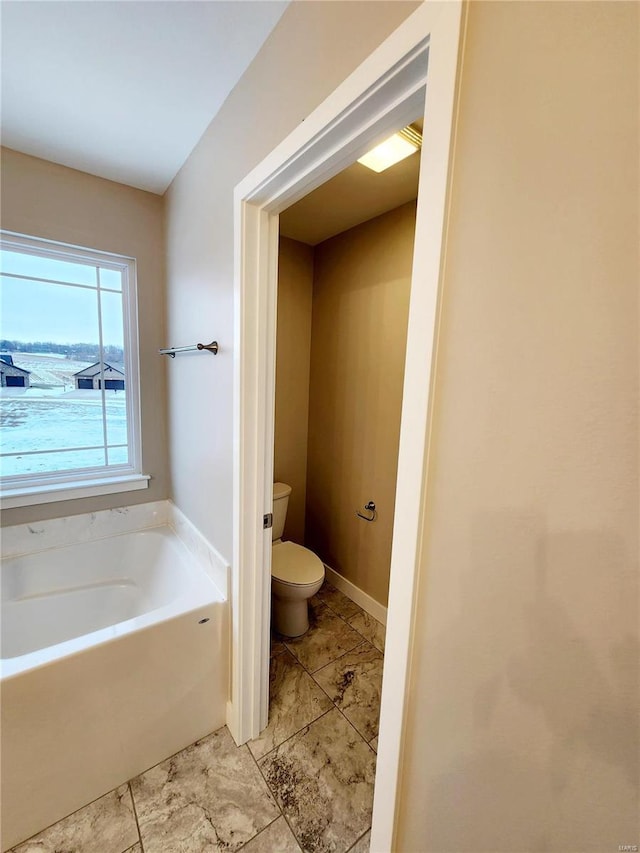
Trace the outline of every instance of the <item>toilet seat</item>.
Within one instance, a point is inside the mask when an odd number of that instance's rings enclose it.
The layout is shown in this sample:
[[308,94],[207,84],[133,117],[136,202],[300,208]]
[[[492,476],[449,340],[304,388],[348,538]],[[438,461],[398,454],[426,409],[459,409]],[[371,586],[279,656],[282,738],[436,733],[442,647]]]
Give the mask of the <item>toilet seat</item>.
[[324,565],[318,556],[308,549],[293,542],[276,542],[272,547],[272,557],[271,576],[283,583],[299,586],[316,584],[324,578]]

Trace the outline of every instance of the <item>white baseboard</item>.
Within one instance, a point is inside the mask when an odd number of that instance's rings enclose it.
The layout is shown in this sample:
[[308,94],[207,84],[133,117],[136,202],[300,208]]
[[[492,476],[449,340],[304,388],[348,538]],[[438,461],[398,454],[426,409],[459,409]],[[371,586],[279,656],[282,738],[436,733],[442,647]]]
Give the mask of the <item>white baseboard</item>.
[[349,598],[361,607],[374,618],[386,626],[387,618],[387,608],[382,605],[370,596],[330,567],[325,564],[326,576],[327,580],[335,587],[342,592]]

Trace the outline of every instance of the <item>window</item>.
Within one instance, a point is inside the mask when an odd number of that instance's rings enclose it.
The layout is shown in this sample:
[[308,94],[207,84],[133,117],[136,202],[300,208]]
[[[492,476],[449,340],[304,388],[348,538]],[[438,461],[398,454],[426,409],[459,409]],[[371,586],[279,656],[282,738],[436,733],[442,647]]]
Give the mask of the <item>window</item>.
[[141,474],[141,460],[135,263],[133,259],[2,232],[0,242],[0,465],[3,506],[14,506],[146,487],[149,478]]

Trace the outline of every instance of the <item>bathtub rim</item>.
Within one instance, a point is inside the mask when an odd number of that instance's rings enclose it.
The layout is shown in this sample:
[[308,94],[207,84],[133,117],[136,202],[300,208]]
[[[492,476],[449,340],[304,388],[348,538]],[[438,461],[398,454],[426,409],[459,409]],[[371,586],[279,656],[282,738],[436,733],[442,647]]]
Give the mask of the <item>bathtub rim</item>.
[[140,504],[126,505],[109,509],[5,526],[0,529],[0,555],[2,559],[10,559],[80,542],[97,541],[122,533],[140,531],[168,525],[189,550],[204,564],[208,573],[225,598],[229,598],[231,566],[227,560],[169,498]]
[[[166,522],[134,530],[129,530],[89,540],[91,543],[128,536],[164,530],[175,542],[188,566],[188,570],[191,581],[186,589],[168,603],[139,615],[76,637],[20,655],[11,657],[0,657],[0,685],[7,680],[52,664],[58,660],[80,654],[95,646],[108,644],[134,633],[145,630],[157,624],[182,617],[205,606],[226,603],[227,599],[207,570],[206,566],[194,551],[190,549],[172,525]],[[32,552],[40,554],[47,551],[57,551],[74,546],[67,543]],[[29,553],[13,557],[7,557],[6,561],[28,557]],[[76,544],[89,544],[88,541]]]

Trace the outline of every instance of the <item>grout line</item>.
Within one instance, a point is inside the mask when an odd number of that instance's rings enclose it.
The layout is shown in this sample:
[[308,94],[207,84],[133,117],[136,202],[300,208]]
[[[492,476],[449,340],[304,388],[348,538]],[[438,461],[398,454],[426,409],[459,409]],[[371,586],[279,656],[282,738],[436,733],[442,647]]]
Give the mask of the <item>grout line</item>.
[[[341,713],[344,718],[354,729],[366,744],[371,748],[372,752],[377,756],[377,752],[371,746],[371,741],[378,737],[378,732],[368,741],[355,725],[346,715],[342,709],[333,699],[325,689],[317,681],[312,673],[309,673],[317,685],[328,697],[336,709]],[[359,644],[359,645],[349,652],[347,652],[339,658],[329,664],[326,665],[327,667],[338,661],[343,657],[351,653],[366,643],[368,645],[376,651],[379,651],[364,639],[364,642]],[[316,673],[320,672],[322,670],[316,670]],[[380,711],[378,711],[378,722],[379,720],[379,715]]]
[[[267,790],[273,799],[280,813],[281,814],[277,816],[284,816],[284,813],[279,803],[277,798],[271,789],[263,773],[257,760],[249,748],[247,744],[243,745],[247,747],[247,751],[251,757],[258,771],[266,786]],[[273,822],[279,818],[275,818]]]
[[[271,821],[265,826],[257,833],[245,842],[244,842],[240,848],[238,848],[238,853],[246,847],[250,843],[256,839],[284,815],[281,813],[275,818]],[[276,806],[278,804],[276,799]]]
[[[182,753],[209,738],[223,729],[228,728],[226,724],[223,725],[188,744],[184,747],[143,770],[134,777],[123,784],[128,784],[138,777],[143,775],[162,764],[175,758]],[[233,738],[229,731],[229,736],[231,737],[234,744]]]
[[358,644],[351,649],[343,653],[338,657],[319,668],[309,673],[316,680],[314,676],[326,668],[335,664],[343,658],[361,648],[365,644],[377,651],[364,637]]
[[[296,842],[302,851],[303,850],[303,846],[294,831],[284,811],[278,802],[278,798],[271,789],[257,759],[253,755],[247,745],[247,750],[253,759],[260,774],[269,792],[273,798],[277,806],[280,811],[280,815],[270,823],[273,823],[281,817],[283,817]],[[263,756],[260,760],[264,759],[268,755],[269,755],[285,743],[292,738],[288,738],[288,739]],[[290,737],[293,737],[303,730],[301,729]],[[328,713],[331,709],[329,709],[324,713]],[[264,831],[267,827],[260,831]],[[254,836],[255,839],[258,836]]]
[[313,670],[309,669],[297,656],[294,651],[287,646],[287,648],[308,674],[313,675],[313,673],[318,671],[328,665],[333,663],[345,654],[347,654],[351,652],[362,644],[363,640],[371,645],[375,648],[368,640],[356,631],[360,639],[356,642],[354,646],[341,652],[337,657],[317,667]]
[[[252,757],[269,791],[273,797],[294,838],[301,850],[304,850],[303,844],[298,838],[286,814],[280,805],[277,797],[272,791],[259,763],[252,754],[250,750],[248,750]],[[280,744],[261,757],[260,762],[274,752],[306,728],[307,728],[327,714],[334,710],[335,706],[326,711],[310,723],[307,724]]]
[[[351,628],[362,636],[384,655],[384,651],[380,649],[372,643],[372,641],[367,637],[361,631],[348,621],[347,622],[347,623]],[[369,614],[368,613],[367,615],[365,611],[363,611],[369,618],[383,627],[385,627],[385,626]],[[351,619],[355,618],[356,617],[354,616],[359,614],[355,614]]]
[[[287,648],[284,653],[288,654],[291,658],[294,666],[299,666],[312,680],[315,686],[318,687],[331,703],[332,707],[329,708],[310,721],[304,724],[280,743],[276,745],[257,760],[247,743],[247,748],[257,764],[277,749],[286,743],[306,728],[307,728],[327,714],[334,708],[343,716],[356,731],[366,744],[367,742],[365,738],[347,718],[325,689],[317,681],[314,676]],[[328,666],[366,644],[375,651],[378,651],[365,638],[353,649],[344,653],[334,661],[325,665]]]
[[[369,748],[377,760],[377,755],[365,738],[344,714],[339,707],[332,702],[332,707],[315,719],[303,727],[280,744],[261,757],[260,761],[262,761],[297,735],[306,728],[310,728],[314,724],[323,717],[335,710],[336,710],[353,730],[361,741],[365,745]],[[304,849],[288,819],[286,814],[281,808],[281,812],[301,849]],[[271,793],[271,789],[258,762],[254,756],[254,760],[265,782]],[[273,795],[279,808],[280,806],[275,795]],[[369,827],[363,835],[367,833],[371,827]]]
[[342,593],[346,598],[359,608],[356,612],[352,614],[348,617],[344,616],[332,607],[330,603],[326,601],[322,598],[316,593],[316,595],[321,602],[335,615],[342,619],[345,623],[349,624],[348,620],[354,618],[361,613],[365,612],[362,608],[350,599],[346,594]]
[[293,837],[301,852],[305,849],[301,840],[299,840],[291,824],[286,815],[283,815],[286,823]]
[[[310,669],[298,659],[294,652],[287,648],[304,669],[313,677],[313,674],[318,672],[327,666],[334,663],[346,654],[349,654],[361,646],[364,642],[371,646],[374,650],[379,651],[366,637],[364,637],[356,631],[360,638],[352,648],[347,649],[339,654],[337,657],[318,667],[312,670]],[[384,657],[384,653],[380,652],[383,655]]]
[[[378,649],[366,638],[362,636],[362,641],[357,644],[354,648],[345,652],[337,658],[323,666],[313,671],[308,670],[299,660],[298,662],[302,667],[310,676],[317,685],[328,697],[336,709],[356,732],[366,745],[370,746],[369,742],[347,717],[338,705],[334,702],[332,698],[316,680],[313,674],[321,671],[324,667],[335,663],[348,654],[350,654],[365,643],[373,649],[383,655],[383,668],[384,666],[384,653]],[[370,747],[371,750],[377,758],[377,752]],[[379,735],[375,735],[373,739]]]
[[[261,760],[269,755],[292,738],[334,709],[338,711],[341,715],[362,740],[371,750],[377,758],[377,754],[370,745],[364,736],[350,720],[346,716],[339,706],[334,702],[332,698],[327,692],[315,679],[313,673],[306,669],[296,658],[296,661],[328,698],[333,707],[328,709],[313,720],[303,726],[297,731],[291,735],[260,758]],[[356,648],[358,648],[366,643],[372,648],[377,651],[365,638]],[[339,657],[349,654],[355,650],[350,650]],[[376,734],[372,740],[379,735]],[[337,657],[336,661],[341,659]],[[336,663],[334,661],[329,663]]]
[[371,825],[356,841],[348,850],[347,853],[350,853],[359,843],[364,837],[367,833],[371,831]]
[[[7,849],[6,853],[11,853],[21,845],[37,837],[93,804],[116,791],[124,785],[128,785],[128,782],[125,782],[109,790],[73,811],[65,815],[57,821],[50,824],[28,837],[20,841],[13,847]],[[124,852],[127,853],[128,847]]]
[[137,808],[131,783],[131,779],[127,784],[130,793],[136,825],[137,828],[140,846],[142,853],[144,853],[144,846],[142,838],[138,816]]
[[[282,655],[287,655],[291,660],[293,667],[299,666],[304,673],[310,677],[316,687],[320,688],[321,692],[334,704],[332,699],[322,687],[317,682],[313,677],[313,675],[308,671],[287,647],[282,653],[274,657],[279,657]],[[279,744],[275,746],[261,757],[260,760],[295,735],[324,715],[331,708],[329,708],[310,721],[304,724],[297,730]],[[271,698],[270,696],[269,704],[271,704]]]
[[[354,647],[343,652],[335,659],[314,670],[310,670],[287,644],[285,639],[281,640],[287,652],[293,660],[306,674],[310,676],[313,682],[331,702],[331,707],[310,722],[306,724],[272,749],[267,752],[258,761],[253,754],[247,744],[247,748],[268,788],[275,800],[290,830],[299,846],[304,849],[286,815],[280,806],[277,796],[272,792],[260,765],[265,759],[301,733],[304,729],[308,729],[318,721],[335,709],[355,733],[360,741],[368,747],[377,762],[377,754],[365,737],[347,717],[324,688],[315,679],[314,674],[331,665],[365,645],[382,655],[384,664],[384,653],[354,627],[343,617],[332,609],[329,604],[318,597],[321,605],[361,637]],[[350,850],[371,830],[369,826],[349,849]],[[348,618],[354,618],[357,613]]]
[[376,757],[377,753],[371,748],[369,743],[361,732],[357,728],[354,723],[352,723],[341,709],[336,704],[335,706],[336,710],[341,714],[347,723],[348,723],[365,745],[369,747]]
[[257,759],[252,755],[259,768],[259,762],[261,761],[299,734],[305,729],[308,728],[334,709],[339,710],[332,702],[332,706],[315,718],[309,722],[304,724],[300,729],[290,735],[279,744],[275,746],[258,759]]

